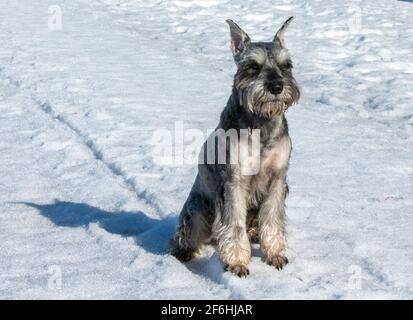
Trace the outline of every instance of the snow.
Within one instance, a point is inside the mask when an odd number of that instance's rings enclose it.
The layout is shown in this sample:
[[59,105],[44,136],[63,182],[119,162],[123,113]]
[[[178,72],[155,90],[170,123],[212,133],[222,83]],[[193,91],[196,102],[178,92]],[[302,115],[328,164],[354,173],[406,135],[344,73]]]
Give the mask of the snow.
[[[413,151],[412,87],[413,83],[413,3],[409,1],[355,1],[348,4],[338,0],[318,1],[283,0],[274,5],[272,1],[62,0],[2,0],[0,4],[0,225],[0,299],[38,299],[42,298],[181,299],[286,299],[413,298]],[[295,74],[303,90],[301,103],[287,112],[293,144],[293,151],[289,173],[290,195],[287,202],[290,264],[281,272],[261,262],[258,248],[254,246],[250,277],[243,280],[225,272],[212,247],[207,247],[203,255],[185,265],[164,252],[196,173],[194,165],[165,166],[153,161],[151,140],[155,129],[172,129],[179,120],[188,129],[213,129],[228,97],[235,68],[230,53],[226,19],[231,18],[242,26],[254,40],[270,40],[279,25],[290,15],[296,16],[285,37],[295,64]],[[62,26],[49,23],[54,10],[56,5],[62,11]]]

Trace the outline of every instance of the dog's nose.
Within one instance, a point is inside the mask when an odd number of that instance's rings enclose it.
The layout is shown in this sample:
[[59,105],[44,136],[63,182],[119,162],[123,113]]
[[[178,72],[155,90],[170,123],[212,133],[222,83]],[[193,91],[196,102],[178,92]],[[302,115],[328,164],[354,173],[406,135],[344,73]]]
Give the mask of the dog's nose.
[[277,95],[281,93],[283,89],[283,83],[281,81],[277,80],[278,81],[272,81],[268,83],[268,89],[272,94]]

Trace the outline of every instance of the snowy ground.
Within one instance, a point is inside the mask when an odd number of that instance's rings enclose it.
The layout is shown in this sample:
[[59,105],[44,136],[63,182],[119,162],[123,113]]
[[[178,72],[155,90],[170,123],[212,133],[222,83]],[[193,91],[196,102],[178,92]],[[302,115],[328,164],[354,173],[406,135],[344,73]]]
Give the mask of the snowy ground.
[[[0,9],[0,298],[143,298],[212,299],[369,298],[413,298],[413,105],[413,1],[358,1],[253,1],[81,0],[1,0]],[[214,127],[229,94],[234,67],[229,50],[226,18],[234,19],[257,40],[270,40],[282,20],[291,15],[296,17],[287,34],[287,43],[294,58],[296,76],[303,90],[302,102],[287,113],[294,147],[289,175],[290,193],[288,200],[290,264],[281,272],[261,262],[258,251],[254,251],[249,279],[240,279],[224,272],[211,247],[198,259],[185,266],[163,252],[173,232],[178,214],[196,173],[195,166],[161,166],[153,160],[150,141],[156,128],[173,129],[176,121],[182,121],[185,127],[206,130]],[[48,21],[57,8],[62,10],[62,30]]]

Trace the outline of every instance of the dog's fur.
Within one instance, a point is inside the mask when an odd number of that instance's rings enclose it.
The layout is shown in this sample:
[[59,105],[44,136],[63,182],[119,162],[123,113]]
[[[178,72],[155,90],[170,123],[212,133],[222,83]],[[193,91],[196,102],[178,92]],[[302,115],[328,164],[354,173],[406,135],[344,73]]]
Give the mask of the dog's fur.
[[[209,164],[204,162],[199,165],[199,171],[189,196],[183,207],[175,236],[170,245],[170,252],[181,261],[189,261],[201,246],[211,240],[216,242],[219,255],[228,270],[240,276],[249,274],[248,266],[251,254],[251,242],[259,242],[265,261],[279,269],[289,262],[285,255],[287,243],[285,227],[286,219],[284,202],[288,191],[286,177],[291,149],[291,143],[284,111],[298,101],[300,94],[299,88],[292,74],[292,64],[284,42],[284,31],[292,19],[292,16],[281,27],[271,42],[251,42],[250,38],[234,21],[226,20],[230,27],[232,53],[237,66],[232,93],[222,114],[217,129],[229,130],[234,128],[239,135],[242,129],[260,129],[260,164],[258,173],[251,175],[242,174],[242,163]],[[231,140],[230,144],[240,144]],[[205,141],[203,153],[207,143]],[[230,146],[225,151],[229,152]]]

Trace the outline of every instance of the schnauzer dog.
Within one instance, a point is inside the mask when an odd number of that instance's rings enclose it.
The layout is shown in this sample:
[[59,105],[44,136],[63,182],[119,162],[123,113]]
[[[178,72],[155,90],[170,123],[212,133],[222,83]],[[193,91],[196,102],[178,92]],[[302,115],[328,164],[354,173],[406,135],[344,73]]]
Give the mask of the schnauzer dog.
[[[291,142],[284,112],[291,106],[298,102],[300,95],[299,88],[292,74],[292,63],[284,42],[284,33],[293,17],[289,17],[277,32],[271,42],[252,42],[247,34],[232,20],[225,21],[230,25],[231,49],[237,68],[231,95],[221,115],[219,124],[215,131],[235,130],[237,138],[225,147],[224,153],[229,153],[234,144],[239,145],[241,130],[248,130],[250,138],[252,129],[259,130],[259,149],[258,170],[253,174],[243,174],[243,166],[242,159],[235,163],[213,163],[202,161],[198,167],[198,173],[189,196],[182,209],[175,235],[170,244],[170,253],[183,262],[193,258],[202,245],[212,241],[216,244],[219,255],[227,270],[241,277],[249,274],[248,266],[251,256],[251,242],[259,242],[263,257],[266,262],[280,270],[289,262],[285,254],[287,246],[286,231],[285,199],[288,193],[286,177],[291,151]],[[210,149],[207,138],[200,156],[203,160]],[[215,147],[212,152],[217,154],[220,149]]]

